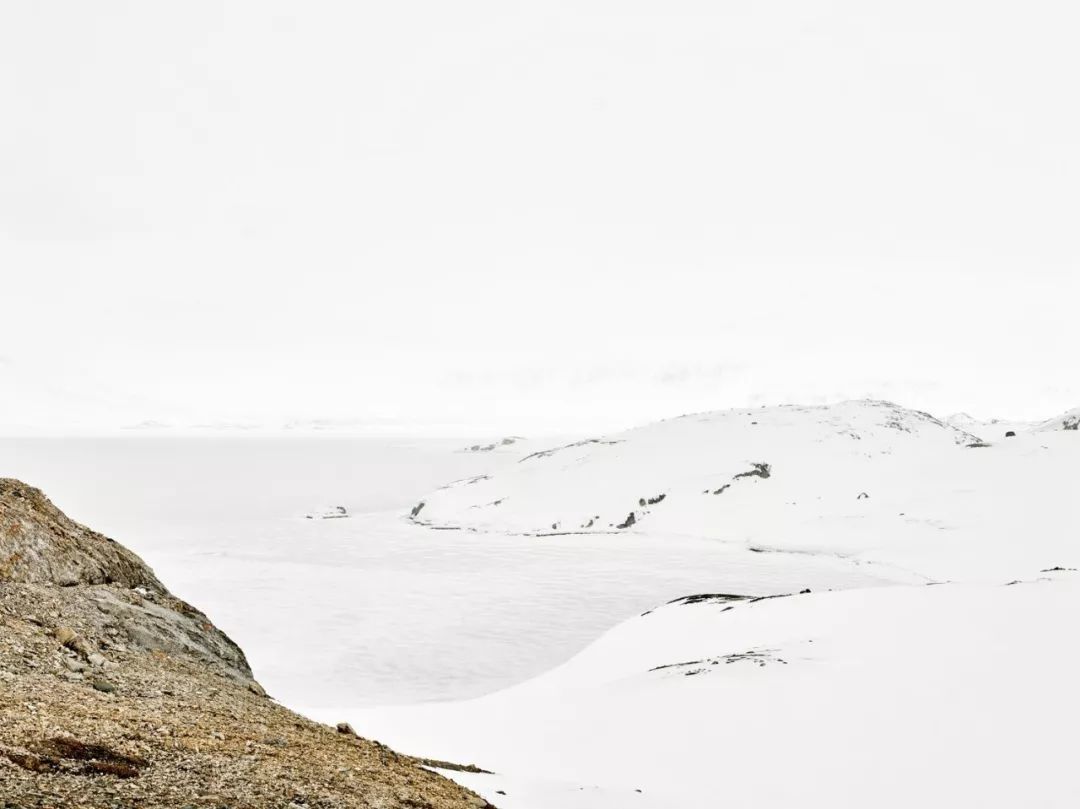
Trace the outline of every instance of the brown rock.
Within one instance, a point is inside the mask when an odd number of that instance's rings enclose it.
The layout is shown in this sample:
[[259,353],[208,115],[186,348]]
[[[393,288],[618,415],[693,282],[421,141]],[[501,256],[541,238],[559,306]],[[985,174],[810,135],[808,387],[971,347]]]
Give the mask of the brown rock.
[[65,627],[58,627],[54,634],[59,643],[64,646],[70,648],[74,648],[73,646],[74,642],[78,639],[78,635],[72,629]]
[[[469,809],[487,804],[463,787],[372,741],[304,719],[269,700],[252,677],[243,653],[199,611],[171,595],[143,563],[123,547],[67,519],[36,489],[0,478],[0,639],[0,805],[180,809],[187,806],[228,806],[241,809],[299,805],[336,809]],[[51,625],[64,621],[51,637],[33,623],[2,616],[47,615]],[[84,659],[101,654],[107,648],[111,657],[91,677]],[[128,636],[121,648],[114,641],[118,627]],[[143,587],[152,599],[133,592],[134,586]],[[59,653],[58,643],[80,654]]]

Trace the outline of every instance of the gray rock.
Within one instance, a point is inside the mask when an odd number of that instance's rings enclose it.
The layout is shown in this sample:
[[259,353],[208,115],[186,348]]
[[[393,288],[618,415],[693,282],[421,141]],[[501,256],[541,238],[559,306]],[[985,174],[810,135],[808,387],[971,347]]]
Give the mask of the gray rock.
[[71,657],[63,656],[61,659],[63,666],[72,672],[84,672],[88,666],[80,660]]

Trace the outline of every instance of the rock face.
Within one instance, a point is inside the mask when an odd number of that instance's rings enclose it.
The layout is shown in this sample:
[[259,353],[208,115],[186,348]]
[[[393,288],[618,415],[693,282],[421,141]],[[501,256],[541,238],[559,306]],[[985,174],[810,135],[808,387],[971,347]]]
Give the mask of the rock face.
[[141,559],[117,543],[68,519],[40,491],[14,480],[0,479],[0,807],[229,807],[233,809],[287,806],[470,809],[487,806],[485,800],[377,743],[311,722],[275,704],[255,681],[242,651],[198,610],[170,594]]
[[14,480],[0,478],[0,578],[2,582],[72,589],[71,600],[86,601],[94,606],[81,620],[84,635],[112,635],[141,650],[189,654],[217,667],[238,680],[251,682],[252,674],[243,652],[200,611],[170,594],[139,557],[115,541],[75,523],[54,506],[41,491]]
[[12,479],[0,479],[0,568],[6,580],[24,583],[69,586],[81,584],[119,584],[131,589],[138,586],[164,593],[164,587],[138,557],[117,543],[72,521],[51,503],[39,490]]

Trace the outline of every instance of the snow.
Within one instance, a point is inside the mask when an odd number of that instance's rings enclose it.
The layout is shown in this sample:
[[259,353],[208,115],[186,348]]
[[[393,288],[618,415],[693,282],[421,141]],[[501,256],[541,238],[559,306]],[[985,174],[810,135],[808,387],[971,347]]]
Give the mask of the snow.
[[[780,407],[698,414],[530,454],[500,473],[436,491],[425,500],[423,522],[478,530],[525,533],[600,532],[614,530],[632,510],[652,530],[670,530],[697,535],[723,527],[719,515],[731,509],[731,501],[745,502],[759,480],[736,477],[752,471],[758,462],[776,468],[776,479],[761,489],[775,490],[782,480],[796,481],[790,493],[816,499],[827,482],[829,492],[852,500],[874,481],[867,478],[925,452],[976,442],[977,438],[923,415],[883,403],[852,402],[833,407],[799,408]],[[641,503],[662,496],[671,499],[650,509]],[[701,495],[732,485],[722,498]],[[809,477],[819,479],[811,492],[801,488]]]
[[[835,593],[789,589],[787,597],[761,599],[760,581],[716,578],[711,598],[684,599],[625,621],[565,664],[542,676],[481,699],[419,706],[308,712],[328,720],[346,718],[363,734],[429,758],[477,764],[497,775],[449,773],[504,809],[751,806],[1074,806],[1080,793],[1072,778],[1070,734],[1080,716],[1080,642],[1068,622],[1080,606],[1079,442],[1071,431],[1027,432],[991,443],[924,414],[883,402],[848,402],[823,408],[784,407],[699,414],[568,445],[430,493],[417,520],[480,539],[509,533],[533,541],[590,544],[599,535],[661,545],[692,536],[733,557],[778,558],[795,567],[824,560],[892,577],[892,587],[839,584]],[[638,516],[627,528],[615,528],[625,509]]]
[[[320,707],[397,704],[473,697],[519,683],[562,663],[616,623],[671,599],[716,587],[746,588],[755,593],[777,593],[811,587],[869,586],[924,579],[879,565],[854,566],[839,559],[751,553],[697,537],[612,536],[531,538],[428,530],[403,519],[416,499],[446,481],[494,472],[518,458],[501,452],[465,454],[461,438],[438,442],[317,439],[152,439],[71,440],[0,440],[0,474],[15,475],[43,488],[70,516],[125,543],[147,560],[171,590],[202,609],[244,649],[262,685],[284,704]],[[349,519],[305,519],[320,504],[343,504]]]
[[[1074,806],[1080,796],[1073,780],[1070,736],[1080,718],[1080,642],[1070,623],[1080,607],[1080,432],[1067,429],[1069,413],[1008,439],[885,402],[853,401],[826,407],[777,407],[695,414],[609,435],[464,453],[470,443],[311,440],[0,442],[0,474],[14,474],[44,487],[64,509],[142,552],[172,589],[201,607],[245,648],[259,679],[282,702],[326,722],[343,722],[404,752],[482,767],[495,774],[448,772],[502,809],[662,809],[730,805],[763,807]],[[345,506],[350,519],[304,519],[325,503]]]
[[1080,425],[1080,408],[1075,408],[1057,417],[1051,419],[1038,425],[1035,430],[1039,432],[1058,431],[1076,431]]
[[957,413],[943,420],[948,424],[978,436],[984,440],[997,440],[1005,437],[1008,432],[1018,433],[1031,430],[1038,426],[1039,422],[1011,419],[992,418],[988,419],[979,419],[966,413]]
[[805,595],[752,602],[673,604],[620,625],[561,668],[524,685],[477,700],[449,705],[347,713],[360,733],[416,753],[473,762],[500,776],[452,774],[504,809],[708,806],[1074,806],[1080,791],[1075,782],[1072,739],[1080,714],[1075,686],[1080,670],[1080,637],[1062,624],[1080,608],[1080,581],[1075,573],[1058,573],[1014,585],[902,586]]
[[[883,402],[847,402],[829,407],[779,407],[693,415],[579,443],[506,466],[495,474],[437,490],[426,497],[417,521],[478,532],[534,534],[625,534],[705,537],[744,549],[831,556],[897,566],[935,580],[977,577],[996,581],[1033,560],[1042,567],[1075,552],[1075,537],[1080,531],[1080,510],[1073,506],[1079,443],[1071,433],[1023,434],[989,444],[927,415]],[[768,464],[768,478],[755,475],[755,464]],[[630,512],[636,516],[633,526],[620,530]]]
[[338,505],[336,506],[322,506],[315,509],[310,513],[306,515],[306,519],[344,519],[350,516],[348,510],[345,506]]

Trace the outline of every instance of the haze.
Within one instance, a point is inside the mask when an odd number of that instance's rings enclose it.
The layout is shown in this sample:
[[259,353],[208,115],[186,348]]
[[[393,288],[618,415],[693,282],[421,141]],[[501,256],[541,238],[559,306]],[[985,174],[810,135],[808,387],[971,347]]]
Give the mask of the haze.
[[1075,372],[1080,113],[1073,103],[1078,13],[1070,3],[929,3],[543,2],[77,3],[5,4],[0,30],[0,432],[108,432],[138,424],[276,429],[300,422],[399,432],[537,432],[616,428],[697,409],[871,396],[947,413],[1042,419],[1080,403]]

